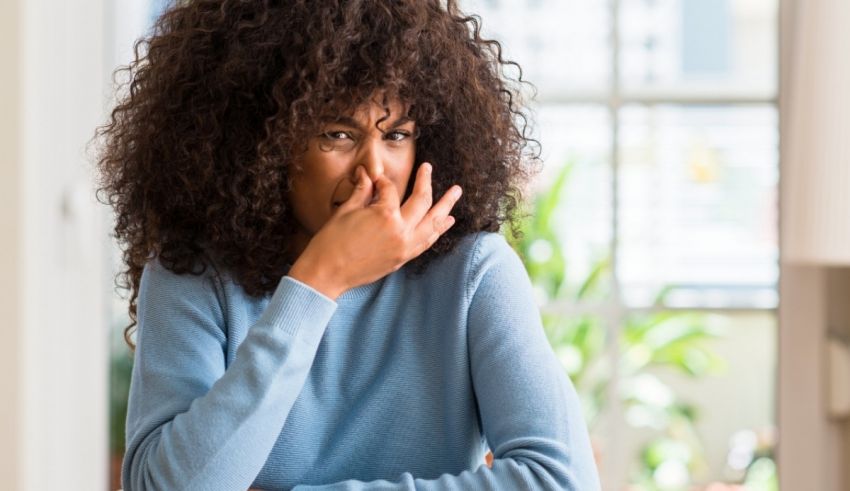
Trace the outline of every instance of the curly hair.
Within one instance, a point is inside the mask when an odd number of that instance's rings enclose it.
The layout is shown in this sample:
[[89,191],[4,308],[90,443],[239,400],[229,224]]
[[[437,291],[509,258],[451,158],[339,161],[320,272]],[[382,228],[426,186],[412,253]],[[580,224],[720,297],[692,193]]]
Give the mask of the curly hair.
[[[136,322],[136,302],[144,265],[154,257],[175,274],[201,274],[207,266],[224,268],[250,296],[272,292],[288,266],[286,251],[296,226],[286,196],[295,162],[324,119],[354,109],[378,89],[410,105],[409,114],[417,123],[416,162],[429,161],[434,166],[434,199],[456,182],[465,192],[452,211],[457,223],[428,250],[410,262],[412,274],[422,273],[431,260],[452,250],[464,235],[478,231],[498,231],[507,221],[514,236],[519,234],[518,216],[526,186],[540,160],[539,143],[530,136],[528,109],[520,103],[523,80],[519,64],[503,59],[500,43],[480,37],[481,17],[462,14],[455,0],[191,0],[174,3],[158,18],[149,34],[134,43],[134,61],[115,70],[129,75],[118,91],[129,88],[94,135],[98,143],[99,200],[115,209],[114,233],[121,249],[125,268],[116,279],[117,286],[129,291],[130,324],[123,330],[126,343],[134,350],[131,334]],[[507,75],[509,64],[518,73],[515,79]]]

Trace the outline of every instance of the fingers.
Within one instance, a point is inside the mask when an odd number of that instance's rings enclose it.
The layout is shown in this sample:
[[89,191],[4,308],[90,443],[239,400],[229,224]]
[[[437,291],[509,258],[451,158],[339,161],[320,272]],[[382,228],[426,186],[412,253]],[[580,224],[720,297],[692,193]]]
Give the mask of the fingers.
[[453,185],[447,190],[439,201],[428,212],[420,223],[420,225],[436,220],[440,221],[446,217],[447,217],[452,208],[463,193],[459,185]]
[[349,198],[341,204],[338,210],[344,212],[350,211],[354,209],[366,207],[371,201],[373,193],[373,184],[365,170],[362,166],[358,166],[355,172],[357,177],[357,183],[354,190]]
[[388,207],[392,209],[398,209],[400,205],[399,200],[398,192],[395,186],[389,178],[382,174],[380,174],[375,182],[378,194],[378,198],[375,204]]
[[449,213],[462,194],[461,187],[454,184],[428,212],[419,223],[416,228],[414,234],[419,239],[418,241],[422,246],[423,250],[429,247],[446,231],[451,227],[455,220]]
[[418,169],[412,193],[403,206],[400,206],[398,191],[392,181],[382,174],[373,182],[361,165],[356,170],[358,181],[353,194],[338,208],[345,211],[369,207],[375,192],[378,196],[373,206],[401,211],[401,220],[406,223],[405,229],[412,232],[409,243],[420,250],[415,255],[419,254],[429,247],[454,224],[455,219],[448,215],[462,194],[460,186],[454,185],[447,190],[436,204],[433,204],[433,192],[431,176],[432,166],[428,163],[423,163]]
[[421,164],[416,175],[414,187],[411,194],[401,208],[401,214],[404,220],[417,225],[433,204],[431,177],[432,168],[428,162]]

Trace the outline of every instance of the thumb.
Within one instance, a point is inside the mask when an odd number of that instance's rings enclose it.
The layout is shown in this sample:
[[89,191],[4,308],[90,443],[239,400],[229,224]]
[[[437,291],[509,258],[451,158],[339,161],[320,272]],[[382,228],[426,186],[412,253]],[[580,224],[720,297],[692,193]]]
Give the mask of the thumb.
[[357,180],[354,190],[348,199],[340,205],[339,210],[344,211],[350,211],[359,208],[364,208],[369,204],[372,198],[373,190],[373,184],[365,170],[362,166],[358,166],[355,172]]

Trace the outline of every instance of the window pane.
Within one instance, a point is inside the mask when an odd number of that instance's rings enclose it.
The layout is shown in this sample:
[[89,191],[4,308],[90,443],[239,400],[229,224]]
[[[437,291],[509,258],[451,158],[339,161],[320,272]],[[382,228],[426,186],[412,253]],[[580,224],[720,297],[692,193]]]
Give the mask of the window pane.
[[[533,182],[534,206],[532,228],[526,231],[530,271],[533,276],[545,267],[558,268],[564,275],[562,288],[557,292],[542,282],[541,300],[562,300],[572,302],[604,298],[610,290],[610,265],[611,219],[612,215],[610,150],[611,146],[611,124],[607,108],[597,105],[543,105],[536,110],[536,118],[544,163],[543,169]],[[563,257],[555,262],[553,258],[559,254]]]
[[626,304],[633,306],[648,306],[664,291],[663,305],[679,307],[746,307],[773,308],[777,301],[775,287],[778,276],[777,221],[778,137],[776,108],[770,106],[626,106],[621,113],[619,216],[618,273]]
[[610,16],[607,2],[586,0],[466,0],[461,3],[466,11],[480,15],[483,20],[483,35],[501,41],[507,58],[521,63],[524,77],[537,86],[542,97],[575,92],[604,93],[610,82]]
[[754,484],[777,478],[773,457],[776,433],[775,418],[776,316],[770,312],[724,315],[689,312],[664,312],[655,314],[637,314],[629,317],[621,335],[620,384],[623,413],[623,439],[616,445],[607,447],[609,452],[618,452],[628,463],[634,491],[665,489],[702,489],[710,483],[749,483],[744,489],[777,489]]
[[[582,402],[585,420],[592,434],[600,422],[602,409],[607,405],[607,389],[611,374],[610,360],[606,354],[607,332],[603,319],[599,316],[591,315],[576,316],[551,313],[543,313],[542,320],[547,337],[554,351],[575,387]],[[600,440],[599,436],[594,439]]]
[[776,92],[777,50],[777,0],[622,0],[620,15],[621,54],[620,59],[621,81],[627,92],[646,91],[697,96],[724,94],[730,96],[772,97]]

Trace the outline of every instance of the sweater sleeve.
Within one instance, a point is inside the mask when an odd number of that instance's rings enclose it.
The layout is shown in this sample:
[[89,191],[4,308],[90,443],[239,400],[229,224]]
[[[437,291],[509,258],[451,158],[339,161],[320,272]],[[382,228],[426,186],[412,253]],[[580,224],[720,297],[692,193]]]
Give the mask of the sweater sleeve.
[[468,338],[471,372],[483,430],[494,455],[492,468],[483,465],[456,475],[445,474],[435,479],[421,479],[404,472],[397,481],[384,480],[367,482],[351,480],[320,486],[296,486],[296,491],[415,490],[513,490],[520,489],[594,491],[600,489],[598,474],[577,394],[546,338],[530,280],[521,261],[500,234],[485,234],[477,242],[467,285],[469,289]]
[[137,342],[129,395],[126,431],[126,449],[122,471],[122,485],[125,491],[162,490],[247,490],[262,468],[306,379],[325,329],[337,306],[336,302],[291,277],[282,277],[262,316],[250,328],[229,366],[225,369],[226,330],[224,313],[210,275],[175,275],[154,261],[145,267],[139,288]]

